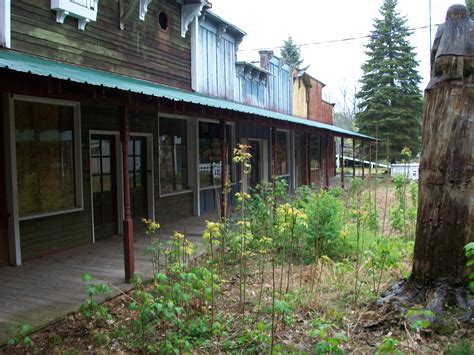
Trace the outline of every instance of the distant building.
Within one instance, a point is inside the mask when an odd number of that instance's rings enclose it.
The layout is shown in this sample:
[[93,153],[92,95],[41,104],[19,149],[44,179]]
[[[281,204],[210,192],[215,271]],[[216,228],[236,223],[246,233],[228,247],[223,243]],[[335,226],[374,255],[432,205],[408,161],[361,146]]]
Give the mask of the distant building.
[[392,164],[391,167],[391,177],[393,177],[397,175],[405,175],[406,178],[412,180],[418,181],[419,177],[419,163],[413,163],[409,164]]

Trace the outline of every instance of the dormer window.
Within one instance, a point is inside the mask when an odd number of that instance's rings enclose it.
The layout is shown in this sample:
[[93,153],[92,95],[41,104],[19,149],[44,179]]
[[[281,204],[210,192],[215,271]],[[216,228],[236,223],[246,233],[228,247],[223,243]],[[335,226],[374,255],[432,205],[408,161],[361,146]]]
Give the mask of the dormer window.
[[51,0],[51,9],[56,11],[56,21],[59,23],[64,23],[64,19],[68,16],[70,16],[78,19],[78,30],[84,30],[87,23],[91,21],[96,21],[98,6],[98,0]]

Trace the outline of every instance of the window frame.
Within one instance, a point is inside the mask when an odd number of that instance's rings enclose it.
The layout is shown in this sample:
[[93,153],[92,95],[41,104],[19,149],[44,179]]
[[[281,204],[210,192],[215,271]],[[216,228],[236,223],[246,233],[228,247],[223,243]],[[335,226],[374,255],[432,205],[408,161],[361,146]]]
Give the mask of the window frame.
[[[220,121],[219,120],[204,118],[198,118],[197,123],[197,128],[196,132],[197,138],[197,164],[196,164],[199,187],[199,191],[212,190],[221,187],[221,183],[213,186],[201,187],[199,175],[200,156],[199,153],[199,124],[202,122],[220,125]],[[230,128],[230,132],[231,142],[226,142],[228,147],[230,146],[232,153],[236,143],[235,122],[231,121],[229,122],[225,122],[226,126]],[[230,182],[230,187],[236,184],[235,179],[236,181],[236,165],[233,160],[228,157],[228,162],[230,165],[231,176],[234,178]]]
[[[190,133],[190,117],[172,114],[160,113],[158,116],[158,120],[157,129],[158,133],[157,137],[158,161],[158,190],[160,198],[167,197],[184,194],[191,193],[193,192],[192,183],[192,168],[193,170],[191,159],[192,159],[190,147],[191,140]],[[174,192],[166,193],[162,193],[161,184],[161,172],[160,149],[160,118],[166,118],[184,120],[186,121],[187,147],[188,171],[188,188],[183,190]]]
[[29,220],[81,211],[84,211],[83,176],[82,161],[81,136],[82,138],[81,125],[80,103],[75,101],[71,101],[24,95],[11,95],[9,104],[10,110],[10,146],[12,157],[12,172],[14,173],[13,184],[13,188],[15,193],[12,197],[18,201],[17,157],[16,150],[16,132],[15,109],[15,101],[20,101],[61,106],[69,106],[73,108],[74,115],[73,120],[73,127],[74,167],[74,175],[75,205],[74,207],[51,210],[50,211],[38,212],[21,215],[16,202],[17,213],[19,221]]

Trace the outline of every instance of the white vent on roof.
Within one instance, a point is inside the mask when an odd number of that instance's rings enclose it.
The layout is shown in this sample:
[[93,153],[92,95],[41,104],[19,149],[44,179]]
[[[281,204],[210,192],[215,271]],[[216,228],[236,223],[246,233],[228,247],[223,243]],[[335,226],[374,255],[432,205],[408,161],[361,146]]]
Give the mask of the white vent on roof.
[[87,23],[91,21],[96,21],[98,6],[98,0],[51,0],[51,9],[56,11],[56,21],[59,23],[64,23],[64,19],[68,16],[70,16],[78,19],[78,30],[84,30]]

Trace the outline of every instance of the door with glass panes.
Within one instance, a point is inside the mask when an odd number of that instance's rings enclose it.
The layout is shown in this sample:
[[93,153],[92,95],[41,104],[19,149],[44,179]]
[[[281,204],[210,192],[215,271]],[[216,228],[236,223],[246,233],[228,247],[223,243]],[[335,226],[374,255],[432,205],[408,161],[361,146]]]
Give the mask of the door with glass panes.
[[146,151],[146,137],[131,136],[130,138],[128,150],[128,160],[129,182],[130,190],[131,212],[132,218],[143,218],[148,216],[147,209],[147,168],[146,164],[147,160]]
[[91,154],[92,188],[93,194],[93,209],[95,238],[100,239],[117,234],[117,199],[115,145],[115,136],[109,135],[92,135],[90,144]]

